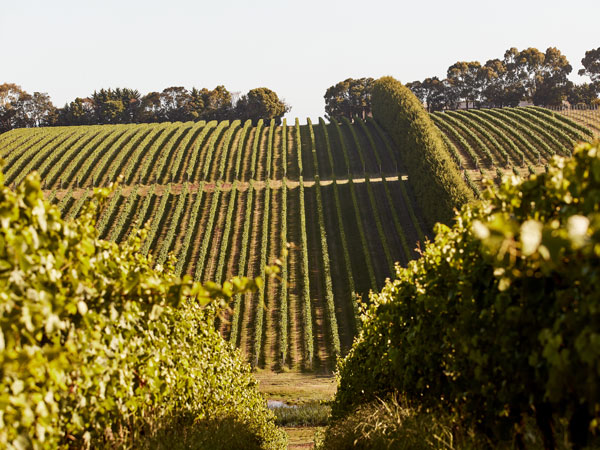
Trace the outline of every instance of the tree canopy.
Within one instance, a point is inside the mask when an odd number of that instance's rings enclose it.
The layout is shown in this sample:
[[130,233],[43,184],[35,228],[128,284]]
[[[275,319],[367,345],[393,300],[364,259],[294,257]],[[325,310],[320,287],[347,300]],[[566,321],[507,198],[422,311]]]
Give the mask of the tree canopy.
[[[588,76],[592,81],[595,85],[600,85],[600,46],[599,48],[593,49],[586,52],[584,57],[581,62],[584,68],[579,70],[578,74],[584,76]],[[597,87],[600,89],[600,86]]]
[[290,111],[292,108],[279,98],[275,92],[267,88],[263,87],[253,89],[239,99],[235,107],[236,117],[243,119],[249,119],[255,122],[261,119],[266,120],[274,119],[279,123],[285,113]]
[[461,107],[493,107],[516,106],[522,101],[529,101],[540,106],[560,106],[566,99],[570,102],[592,104],[595,100],[600,89],[600,83],[593,80],[600,79],[600,49],[587,52],[582,62],[585,68],[579,71],[579,75],[588,75],[592,80],[592,86],[576,85],[568,80],[568,76],[572,71],[572,67],[566,57],[556,47],[550,47],[544,52],[532,47],[522,50],[514,48],[507,49],[502,58],[489,59],[483,66],[477,61],[458,61],[449,67],[445,79],[440,80],[435,77],[406,84],[427,107],[429,111]]
[[128,88],[102,89],[95,91],[88,97],[82,98],[78,97],[61,108],[55,108],[47,94],[36,92],[31,95],[14,84],[5,83],[0,86],[0,132],[7,131],[13,128],[61,125],[80,125],[113,124],[211,120],[259,119],[280,121],[284,114],[292,108],[278,97],[277,93],[265,87],[253,89],[245,95],[234,106],[232,95],[224,86],[220,85],[211,90],[206,88],[189,90],[181,86],[171,86],[159,92],[155,91],[143,95],[137,90]]
[[57,110],[52,104],[48,95],[44,93],[34,92],[32,95],[23,90],[18,85],[10,83],[5,83],[0,85],[0,132],[7,131],[13,128],[41,126],[51,125],[56,122],[57,114]]
[[348,78],[327,89],[324,96],[326,104],[325,109],[328,118],[337,118],[346,117],[350,118],[358,116],[364,118],[371,114],[371,94],[374,81],[373,78],[362,78],[358,79]]

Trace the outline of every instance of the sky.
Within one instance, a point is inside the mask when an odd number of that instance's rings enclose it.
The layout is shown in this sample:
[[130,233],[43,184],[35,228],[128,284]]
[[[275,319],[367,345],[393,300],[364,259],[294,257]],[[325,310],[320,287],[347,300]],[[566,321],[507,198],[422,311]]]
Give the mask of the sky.
[[293,107],[287,119],[324,116],[324,95],[327,88],[347,78],[394,76],[404,83],[432,76],[445,77],[447,67],[458,61],[484,61],[502,57],[506,49],[535,47],[542,51],[551,46],[559,48],[573,66],[572,81],[589,81],[576,75],[586,51],[600,46],[597,22],[600,12],[600,0],[554,1],[507,0],[491,2],[479,0],[432,1],[282,0],[194,0],[37,0],[0,0],[0,83],[15,83],[30,92],[47,92],[57,107],[77,97],[85,97],[101,88],[127,87],[137,89],[143,94],[173,86],[210,88],[223,84],[229,91],[245,93],[255,87],[269,87]]

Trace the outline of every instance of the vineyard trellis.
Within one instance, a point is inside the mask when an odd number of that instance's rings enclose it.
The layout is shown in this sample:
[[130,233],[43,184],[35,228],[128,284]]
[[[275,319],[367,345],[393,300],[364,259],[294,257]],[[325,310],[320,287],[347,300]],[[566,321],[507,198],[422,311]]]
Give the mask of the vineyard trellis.
[[[279,280],[269,279],[257,294],[237,297],[218,325],[220,330],[255,366],[272,369],[334,369],[335,358],[347,350],[358,327],[357,295],[368,301],[369,290],[380,288],[384,278],[393,274],[395,262],[405,263],[416,256],[415,249],[430,231],[423,228],[420,211],[403,168],[402,149],[397,149],[374,118],[325,122],[321,117],[318,122],[292,123],[223,121],[78,127],[16,130],[0,135],[0,153],[6,161],[5,172],[9,183],[19,182],[29,171],[39,170],[48,199],[56,203],[67,218],[76,216],[89,196],[91,186],[106,186],[119,180],[96,223],[103,236],[118,242],[128,239],[135,226],[148,226],[143,252],[152,254],[156,264],[165,264],[170,253],[175,255],[175,273],[220,283],[236,273],[266,276],[265,266],[276,262],[280,265]],[[588,119],[572,120],[559,112],[530,108],[460,111],[432,115],[452,156],[463,166],[465,180],[479,193],[481,173],[497,180],[506,172],[523,174],[542,170],[551,154],[568,154],[567,144],[583,138],[588,139],[596,132]]]

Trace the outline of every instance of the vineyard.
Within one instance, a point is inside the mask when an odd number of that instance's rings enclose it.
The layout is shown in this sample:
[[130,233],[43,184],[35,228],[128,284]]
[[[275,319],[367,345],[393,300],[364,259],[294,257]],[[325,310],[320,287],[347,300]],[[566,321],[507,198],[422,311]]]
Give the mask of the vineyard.
[[581,116],[582,121],[539,107],[488,109],[438,112],[431,114],[433,121],[442,132],[442,137],[453,158],[464,171],[465,180],[478,196],[480,192],[483,178],[499,181],[503,173],[511,172],[524,176],[541,171],[553,155],[570,155],[574,142],[591,140],[600,122],[591,115]]
[[[97,227],[102,237],[119,243],[127,239],[134,228],[146,224],[149,231],[141,252],[152,255],[157,264],[165,265],[173,252],[177,275],[190,274],[195,280],[221,282],[236,274],[265,277],[265,266],[278,262],[281,270],[279,278],[269,278],[259,291],[236,299],[218,325],[221,334],[239,347],[252,366],[274,370],[285,368],[332,371],[337,357],[347,352],[357,331],[357,294],[365,299],[370,290],[379,290],[394,271],[396,261],[403,265],[415,257],[415,248],[427,233],[403,166],[402,155],[376,121],[371,118],[314,123],[277,125],[273,122],[225,121],[16,129],[0,136],[0,155],[5,161],[6,184],[15,185],[34,169],[40,173],[45,193],[67,217],[76,217],[94,188],[120,181],[98,219]],[[585,125],[544,109],[531,107],[442,112],[431,114],[452,157],[457,161],[468,184],[478,195],[483,177],[496,179],[508,171],[524,174],[540,171],[553,154],[569,154],[574,141],[589,140],[593,132]]]
[[230,312],[217,323],[222,335],[239,347],[252,366],[270,369],[292,368],[332,371],[337,357],[350,349],[357,325],[356,294],[365,297],[371,289],[380,289],[386,278],[393,274],[396,260],[403,264],[414,257],[417,242],[424,239],[423,225],[396,149],[373,119],[327,123],[322,118],[316,123],[281,125],[235,121],[133,125],[112,125],[13,130],[0,137],[0,154],[5,160],[6,184],[18,184],[30,171],[39,171],[46,194],[67,217],[77,217],[93,188],[121,180],[96,222],[103,238],[118,242],[125,241],[135,227],[147,223],[149,233],[141,250],[160,264],[166,264],[170,253],[175,253],[176,274],[189,274],[196,280],[221,282],[236,274],[265,277],[265,267],[280,259],[280,279],[269,278],[259,292],[235,298]]
[[564,116],[587,127],[593,131],[595,137],[600,137],[600,109],[597,107],[587,108],[555,109],[556,113]]

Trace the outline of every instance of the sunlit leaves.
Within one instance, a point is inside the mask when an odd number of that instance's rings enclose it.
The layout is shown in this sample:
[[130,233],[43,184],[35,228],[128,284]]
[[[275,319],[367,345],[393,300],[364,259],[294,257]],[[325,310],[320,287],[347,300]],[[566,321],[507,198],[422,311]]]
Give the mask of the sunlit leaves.
[[558,417],[573,421],[584,430],[597,425],[600,408],[600,303],[597,291],[600,274],[600,181],[593,169],[600,161],[599,143],[578,145],[571,159],[554,158],[547,171],[523,181],[506,177],[499,188],[486,192],[484,201],[464,207],[451,228],[437,224],[435,241],[427,245],[420,259],[397,271],[397,279],[387,284],[364,312],[362,331],[349,355],[340,366],[340,382],[333,413],[340,416],[357,404],[393,390],[429,406],[452,410],[458,422],[477,425],[496,439],[510,439],[520,428],[522,416],[545,407]]
[[223,341],[214,328],[213,320],[218,304],[229,302],[233,296],[258,288],[263,280],[238,277],[223,283],[194,284],[189,277],[179,278],[173,275],[173,263],[154,268],[154,262],[140,251],[147,231],[134,232],[127,242],[119,245],[99,240],[95,225],[98,207],[110,194],[109,189],[98,189],[77,221],[63,222],[57,209],[44,201],[37,175],[29,175],[15,192],[0,185],[0,447],[31,448],[126,446],[137,445],[181,416],[215,420],[225,418],[241,422],[265,449],[282,444],[282,438],[256,389],[248,367],[230,345]]

